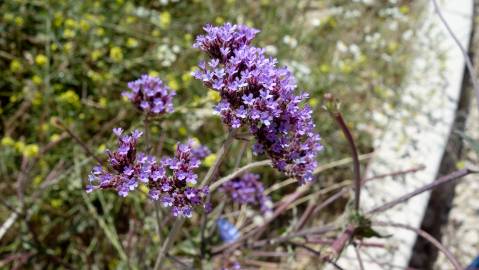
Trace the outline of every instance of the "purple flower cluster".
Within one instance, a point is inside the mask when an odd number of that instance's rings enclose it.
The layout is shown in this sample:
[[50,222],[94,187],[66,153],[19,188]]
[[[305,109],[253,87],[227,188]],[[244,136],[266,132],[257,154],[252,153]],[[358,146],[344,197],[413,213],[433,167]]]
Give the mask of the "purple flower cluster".
[[250,173],[246,173],[241,177],[233,179],[225,183],[221,187],[222,191],[230,195],[233,201],[242,204],[246,204],[259,205],[262,213],[267,213],[271,211],[271,199],[264,194],[264,189],[263,185],[259,180],[259,175]]
[[106,189],[111,188],[116,189],[119,195],[123,197],[127,196],[129,192],[137,188],[139,179],[136,176],[136,172],[138,168],[137,155],[137,145],[138,139],[142,136],[142,132],[137,130],[133,131],[130,135],[122,135],[123,131],[121,128],[116,128],[112,130],[118,138],[118,148],[114,151],[107,150],[108,160],[110,167],[106,169],[100,166],[95,166],[89,176],[89,185],[87,185],[86,190],[88,193],[96,189]]
[[199,68],[193,75],[208,87],[220,93],[221,100],[214,110],[221,116],[223,122],[232,128],[247,126],[258,142],[252,147],[256,154],[266,153],[271,159],[275,167],[288,175],[296,177],[301,184],[311,181],[313,171],[317,165],[316,158],[318,153],[322,148],[319,134],[315,133],[311,107],[299,104],[309,97],[306,93],[295,95],[296,82],[290,71],[286,68],[277,67],[277,59],[265,57],[264,50],[250,45],[251,41],[259,31],[243,25],[232,25],[227,23],[220,27],[215,27],[208,25],[204,28],[207,34],[198,36],[194,46],[205,52],[211,57],[210,61],[200,63]]
[[192,212],[192,207],[202,204],[208,194],[208,187],[196,188],[192,187],[197,181],[197,175],[192,171],[200,166],[200,161],[195,154],[190,140],[189,144],[178,144],[174,158],[164,157],[159,164],[162,173],[153,176],[147,184],[150,189],[149,194],[150,198],[154,200],[160,200],[165,207],[171,207],[173,216],[183,216],[190,217]]
[[192,155],[198,159],[202,160],[203,159],[207,157],[211,152],[207,146],[201,145],[195,145],[191,142],[190,141],[191,148],[192,146],[191,152],[192,150]]
[[123,131],[120,127],[112,130],[118,138],[118,149],[111,151],[107,150],[108,160],[109,167],[95,166],[89,177],[89,184],[86,188],[87,193],[97,189],[108,189],[112,188],[116,190],[120,196],[126,197],[130,191],[135,190],[141,182],[150,188],[149,195],[151,199],[156,200],[160,199],[165,207],[171,207],[172,215],[189,217],[191,216],[193,207],[203,204],[208,193],[208,187],[199,189],[192,187],[197,181],[198,176],[194,171],[200,164],[200,160],[207,151],[210,151],[202,146],[192,147],[192,140],[186,144],[178,144],[174,158],[164,157],[159,163],[154,156],[147,155],[143,153],[137,153],[137,143],[143,132],[135,130],[129,135],[123,135]]
[[126,97],[140,110],[151,116],[173,112],[173,107],[172,100],[176,93],[168,87],[159,78],[143,75],[138,79],[128,83],[128,86],[131,91],[121,93]]

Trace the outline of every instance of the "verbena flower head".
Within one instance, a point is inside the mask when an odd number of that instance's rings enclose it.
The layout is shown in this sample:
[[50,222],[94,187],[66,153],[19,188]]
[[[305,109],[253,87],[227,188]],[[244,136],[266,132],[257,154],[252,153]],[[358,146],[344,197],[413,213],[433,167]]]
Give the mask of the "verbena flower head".
[[99,165],[94,168],[89,176],[89,183],[85,189],[89,193],[96,189],[115,189],[121,197],[125,197],[132,191],[136,189],[141,183],[149,187],[149,197],[154,200],[161,200],[164,207],[171,207],[172,214],[175,216],[191,217],[193,208],[199,205],[203,205],[206,210],[208,205],[205,201],[208,191],[208,187],[200,188],[194,188],[193,185],[196,184],[198,176],[193,170],[200,166],[200,160],[207,150],[200,145],[197,145],[193,148],[191,139],[187,144],[177,144],[176,152],[174,158],[164,157],[160,162],[153,156],[142,153],[137,153],[137,143],[143,132],[136,130],[129,135],[123,135],[123,131],[120,127],[112,130],[118,138],[118,148],[113,151],[107,150],[108,160],[108,166],[105,168]]
[[222,185],[221,189],[231,197],[233,201],[242,204],[258,205],[260,208],[262,213],[266,213],[271,212],[272,203],[270,198],[264,194],[264,189],[263,185],[259,180],[259,175],[251,173],[247,173],[242,176],[238,178],[235,178],[227,182]]
[[249,45],[259,31],[248,27],[244,25],[233,25],[230,23],[226,23],[221,27],[215,27],[211,25],[207,25],[203,28],[208,35],[201,35],[197,37],[193,47],[198,48],[208,53],[210,57],[217,59],[221,61],[229,59],[236,49],[244,45]]
[[207,207],[204,203],[205,199],[208,194],[208,188],[194,188],[198,177],[194,170],[199,167],[200,161],[194,153],[192,148],[191,141],[186,144],[177,144],[175,156],[173,158],[165,157],[159,162],[152,165],[148,164],[144,170],[147,171],[152,167],[157,166],[160,173],[155,174],[151,173],[148,185],[150,189],[149,194],[150,198],[154,200],[160,200],[164,207],[171,207],[172,214],[175,216],[191,217],[193,207],[200,205]]
[[127,196],[129,192],[137,188],[138,186],[138,182],[137,173],[138,167],[136,159],[137,156],[136,151],[138,139],[142,136],[142,132],[137,130],[133,131],[130,135],[123,135],[123,130],[120,128],[113,129],[114,134],[118,137],[117,142],[118,148],[113,151],[107,150],[106,152],[108,156],[108,167],[104,168],[99,165],[92,170],[89,176],[89,184],[87,187],[87,192],[91,192],[95,189],[107,189],[111,188],[116,189],[119,195],[123,197]]
[[175,92],[165,85],[161,79],[147,75],[143,75],[138,79],[128,83],[130,91],[121,93],[126,97],[140,110],[151,116],[160,115],[172,112],[173,108],[172,100],[175,95]]
[[207,146],[199,144],[200,143],[194,140],[189,140],[188,144],[191,146],[192,155],[197,159],[199,159],[201,160],[207,157],[211,152]]
[[247,127],[255,137],[257,141],[253,148],[256,154],[267,154],[271,159],[275,167],[288,175],[296,177],[301,184],[311,181],[313,172],[317,165],[316,158],[318,153],[322,148],[319,135],[315,131],[315,125],[312,120],[312,111],[310,107],[300,105],[309,96],[305,93],[296,95],[296,81],[290,71],[285,67],[278,67],[276,59],[265,56],[264,50],[250,45],[251,41],[258,31],[242,25],[232,25],[228,23],[220,27],[205,26],[205,30],[208,34],[198,37],[194,46],[207,53],[211,58],[207,63],[203,62],[199,64],[199,69],[193,73],[195,78],[202,81],[204,85],[220,93],[221,99],[215,108],[215,112],[219,114],[223,122],[233,129]]

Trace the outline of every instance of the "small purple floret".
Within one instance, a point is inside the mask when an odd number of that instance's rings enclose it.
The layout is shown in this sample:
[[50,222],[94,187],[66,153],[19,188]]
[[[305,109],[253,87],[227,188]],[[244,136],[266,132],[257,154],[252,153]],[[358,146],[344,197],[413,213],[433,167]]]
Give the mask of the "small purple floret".
[[258,205],[260,208],[262,213],[266,213],[271,212],[271,205],[272,205],[270,197],[266,196],[264,193],[264,189],[263,185],[259,180],[259,175],[251,173],[247,173],[242,176],[238,178],[235,178],[223,184],[221,188],[225,193],[229,194],[232,200],[237,203],[242,204]]
[[172,100],[175,95],[175,92],[165,85],[161,79],[147,75],[143,75],[138,79],[128,83],[130,91],[121,93],[127,98],[140,110],[151,116],[160,115],[167,113],[171,113],[173,110],[173,105]]

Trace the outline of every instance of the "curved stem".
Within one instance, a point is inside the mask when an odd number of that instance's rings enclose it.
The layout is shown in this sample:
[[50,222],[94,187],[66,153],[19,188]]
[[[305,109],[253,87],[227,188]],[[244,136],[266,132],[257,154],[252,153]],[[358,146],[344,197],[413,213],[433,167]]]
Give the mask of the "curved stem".
[[441,177],[429,184],[423,186],[409,193],[402,196],[383,205],[375,208],[371,210],[366,214],[370,215],[390,209],[398,204],[406,201],[413,197],[430,190],[435,188],[440,185],[450,182],[463,177],[469,174],[479,173],[471,170],[466,168],[467,169],[462,169]]
[[447,22],[444,17],[440,9],[436,0],[431,0],[433,4],[435,12],[436,12],[440,20],[443,24],[450,35],[451,36],[463,55],[466,65],[467,69],[469,72],[471,81],[472,81],[478,108],[479,110],[479,83],[477,80],[474,67],[470,57],[469,57],[468,53],[452,30]]
[[437,240],[432,236],[428,233],[422,230],[405,224],[384,222],[373,222],[373,225],[376,226],[392,227],[399,228],[411,231],[422,237],[426,240],[428,241],[441,251],[447,258],[451,263],[453,266],[455,270],[460,270],[464,269],[460,264],[452,253]]
[[269,166],[272,164],[270,160],[261,160],[263,161],[254,162],[246,165],[240,168],[234,172],[224,177],[213,183],[210,187],[210,191],[213,191],[220,186],[225,183],[238,176],[254,168],[265,166]]
[[163,259],[173,243],[181,228],[184,223],[185,220],[182,218],[177,218],[173,226],[161,248],[156,261],[155,263],[154,270],[157,270],[162,269]]
[[94,158],[98,163],[98,164],[102,164],[103,163],[101,159],[93,153],[93,151],[72,131],[61,121],[58,119],[56,119],[55,124],[56,124],[61,128],[68,133],[68,135],[78,143],[86,153],[89,156]]
[[353,165],[355,184],[355,196],[354,207],[357,213],[359,211],[360,199],[361,183],[360,166],[357,149],[353,137],[342,116],[340,112],[332,113],[332,115],[335,120],[340,127],[349,144],[353,161]]

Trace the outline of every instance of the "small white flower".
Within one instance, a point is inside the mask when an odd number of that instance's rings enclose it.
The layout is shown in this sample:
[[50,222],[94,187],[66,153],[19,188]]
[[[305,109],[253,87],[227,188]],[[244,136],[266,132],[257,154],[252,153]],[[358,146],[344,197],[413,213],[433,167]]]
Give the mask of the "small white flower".
[[295,48],[298,44],[297,40],[294,38],[288,35],[287,35],[283,37],[283,42],[287,45],[292,48]]
[[321,25],[321,20],[318,18],[314,18],[311,20],[311,24],[313,27],[317,27]]
[[275,46],[271,45],[268,45],[264,47],[266,54],[274,56],[277,54],[277,48]]
[[403,39],[407,41],[408,41],[412,38],[413,34],[413,31],[412,30],[408,30],[404,32],[402,36]]
[[349,51],[353,54],[356,59],[361,55],[361,51],[359,47],[355,44],[351,44],[349,47]]
[[336,45],[337,50],[342,53],[344,53],[348,51],[348,49],[346,45],[341,41],[338,41]]

